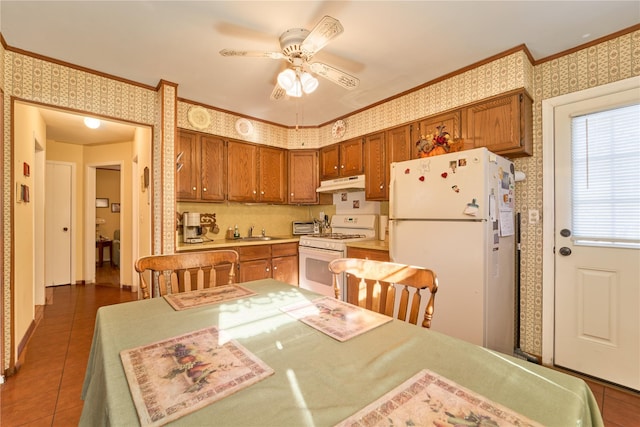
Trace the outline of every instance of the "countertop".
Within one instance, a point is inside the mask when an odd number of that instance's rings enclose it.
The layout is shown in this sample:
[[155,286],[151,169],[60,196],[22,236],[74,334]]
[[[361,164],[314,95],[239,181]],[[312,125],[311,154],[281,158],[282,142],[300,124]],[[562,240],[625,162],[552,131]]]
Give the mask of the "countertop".
[[259,240],[255,241],[248,241],[240,239],[226,239],[222,238],[211,241],[206,241],[202,243],[190,244],[179,242],[177,243],[176,252],[200,251],[207,250],[212,250],[237,247],[242,246],[249,246],[273,244],[289,243],[293,242],[297,243],[299,240],[299,236],[273,236],[275,240],[267,240],[263,241]]

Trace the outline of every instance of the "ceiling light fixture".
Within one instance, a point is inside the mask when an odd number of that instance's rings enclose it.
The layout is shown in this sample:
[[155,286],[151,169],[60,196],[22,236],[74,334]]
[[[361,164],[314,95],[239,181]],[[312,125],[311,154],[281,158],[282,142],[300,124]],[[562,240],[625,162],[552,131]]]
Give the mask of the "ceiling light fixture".
[[319,84],[318,80],[310,74],[296,67],[295,70],[289,68],[283,71],[278,75],[277,80],[278,84],[286,91],[286,94],[292,97],[301,97],[303,92],[306,94],[310,94],[316,90]]
[[84,120],[84,124],[89,128],[94,129],[96,129],[101,126],[99,125],[101,124],[100,120],[95,118],[85,117]]

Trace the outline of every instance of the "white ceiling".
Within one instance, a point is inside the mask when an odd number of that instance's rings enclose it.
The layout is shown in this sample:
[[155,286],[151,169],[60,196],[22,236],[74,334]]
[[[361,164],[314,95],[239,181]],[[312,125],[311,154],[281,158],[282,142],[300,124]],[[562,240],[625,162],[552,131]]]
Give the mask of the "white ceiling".
[[[161,79],[176,83],[181,98],[286,126],[315,126],[327,123],[444,75],[522,44],[526,45],[536,61],[640,23],[640,1],[249,1],[1,1],[0,5],[0,30],[8,46],[28,51],[155,87]],[[270,101],[277,73],[285,66],[286,61],[261,58],[221,57],[218,52],[223,49],[279,51],[278,37],[287,29],[301,27],[311,30],[323,15],[333,16],[341,22],[345,30],[313,58],[348,72],[361,80],[358,88],[349,91],[321,78],[319,90],[298,100]]]

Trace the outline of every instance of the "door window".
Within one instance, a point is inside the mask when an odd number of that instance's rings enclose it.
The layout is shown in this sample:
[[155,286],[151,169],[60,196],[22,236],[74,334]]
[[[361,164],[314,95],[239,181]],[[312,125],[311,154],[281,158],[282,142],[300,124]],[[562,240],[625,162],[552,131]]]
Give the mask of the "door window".
[[572,223],[574,244],[640,248],[640,104],[617,108],[573,117],[571,124],[572,146]]

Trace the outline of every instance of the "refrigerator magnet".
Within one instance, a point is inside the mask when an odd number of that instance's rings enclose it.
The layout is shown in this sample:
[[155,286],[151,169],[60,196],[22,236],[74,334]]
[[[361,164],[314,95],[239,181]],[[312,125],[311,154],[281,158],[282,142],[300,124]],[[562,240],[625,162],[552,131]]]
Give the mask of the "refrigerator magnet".
[[476,202],[476,199],[472,199],[472,202],[467,204],[466,208],[464,209],[463,213],[470,216],[476,216],[479,212],[479,207]]

